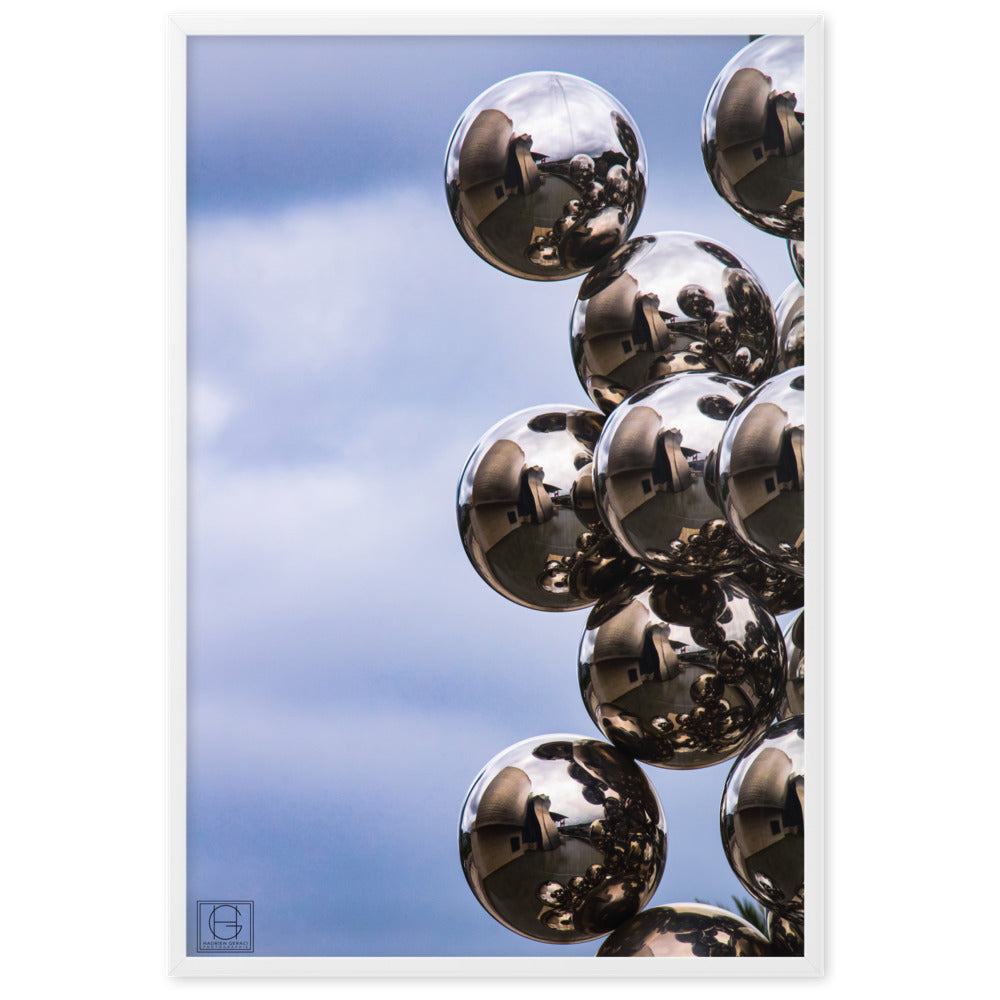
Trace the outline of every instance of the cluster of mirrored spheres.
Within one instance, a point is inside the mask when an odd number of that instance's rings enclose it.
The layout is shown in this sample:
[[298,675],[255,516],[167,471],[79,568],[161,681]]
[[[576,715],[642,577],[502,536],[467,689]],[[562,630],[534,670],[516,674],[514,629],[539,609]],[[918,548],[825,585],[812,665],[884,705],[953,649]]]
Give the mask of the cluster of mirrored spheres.
[[[633,237],[647,189],[646,153],[637,124],[619,101],[593,83],[558,72],[527,73],[496,84],[468,105],[446,150],[447,201],[459,233],[481,258],[510,275],[535,281],[583,277],[569,323],[571,362],[594,408],[542,404],[500,419],[476,444],[458,483],[457,514],[461,541],[473,566],[494,591],[527,608],[551,612],[591,607],[578,652],[578,682],[584,706],[601,737],[554,733],[528,738],[494,756],[473,782],[461,812],[458,850],[468,885],[487,912],[511,931],[548,944],[603,939],[598,956],[795,956],[804,951],[804,182],[803,38],[761,36],[726,64],[707,98],[702,121],[702,154],[712,186],[746,221],[785,241],[796,279],[775,305],[748,263],[712,237],[666,230]],[[732,761],[719,806],[722,847],[735,875],[767,913],[767,934],[727,910],[692,901],[647,908],[665,870],[668,834],[663,808],[641,765],[686,771]]]

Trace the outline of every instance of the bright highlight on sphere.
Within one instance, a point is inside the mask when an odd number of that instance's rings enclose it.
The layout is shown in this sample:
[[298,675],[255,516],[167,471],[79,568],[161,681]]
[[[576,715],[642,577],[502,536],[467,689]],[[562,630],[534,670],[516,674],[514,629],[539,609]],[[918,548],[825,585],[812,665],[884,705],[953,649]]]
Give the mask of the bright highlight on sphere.
[[655,571],[684,576],[705,576],[739,569],[750,556],[727,524],[711,482],[716,452],[728,419],[752,388],[748,383],[713,373],[681,373],[663,379],[635,392],[608,417],[594,455],[594,490],[602,519],[625,551]]
[[589,273],[581,286],[570,322],[572,356],[581,384],[602,411],[609,413],[634,391],[661,377],[687,371],[717,371],[757,385],[773,373],[777,350],[775,315],[769,298],[757,276],[730,249],[707,237],[681,232],[662,232],[632,239]]
[[644,763],[675,769],[701,768],[733,758],[772,722],[785,682],[785,646],[777,623],[758,596],[737,577],[695,580],[648,574],[645,579],[598,603],[590,613],[579,652],[579,681],[584,703],[594,722],[608,740]]
[[561,611],[591,606],[603,592],[619,585],[634,565],[602,526],[592,493],[592,455],[605,419],[601,413],[565,405],[533,407],[511,415],[490,429],[474,448],[459,482],[457,505],[459,531],[469,559],[485,581],[499,593],[518,604],[538,610]]
[[710,91],[702,117],[702,155],[715,190],[747,221],[768,233],[787,239],[802,240],[804,236],[804,149],[805,101],[804,42],[802,36],[765,35],[741,49],[722,70]]
[[621,245],[634,230],[643,206],[646,189],[646,150],[630,113],[611,95],[587,80],[564,73],[536,72],[512,77],[489,88],[467,107],[453,131],[446,156],[445,181],[449,209],[460,233],[479,256],[504,272],[530,280],[559,280],[583,274]]
[[469,886],[485,910],[506,927],[528,938],[549,943],[575,943],[603,936],[634,915],[649,901],[662,876],[666,855],[666,827],[659,801],[646,776],[630,757],[605,743],[577,735],[541,736],[519,742],[492,759],[474,781],[462,809],[459,834],[460,859]]
[[804,368],[795,367],[775,376],[752,391],[729,419],[719,447],[717,477],[720,502],[731,528],[759,559],[783,571],[804,575],[804,501],[805,417]]
[[766,907],[801,920],[804,906],[804,861],[805,761],[803,716],[797,716],[773,725],[737,758],[724,787],[720,816],[723,847],[733,871],[750,894]]
[[742,918],[721,908],[699,903],[677,903],[644,910],[614,931],[601,946],[597,953],[597,957],[759,957],[769,954],[769,943],[759,931]]

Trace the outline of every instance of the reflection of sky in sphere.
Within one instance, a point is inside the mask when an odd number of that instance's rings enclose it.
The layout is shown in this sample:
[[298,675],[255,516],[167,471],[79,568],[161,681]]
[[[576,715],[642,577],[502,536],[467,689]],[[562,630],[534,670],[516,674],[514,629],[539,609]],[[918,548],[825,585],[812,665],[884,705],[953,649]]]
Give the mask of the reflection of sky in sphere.
[[[621,143],[614,126],[613,111],[631,120],[628,112],[612,95],[588,81],[567,74],[531,73],[501,82],[476,99],[466,111],[455,138],[459,138],[481,110],[496,108],[511,118],[513,135],[527,134],[533,138],[531,154],[544,156],[548,160],[568,160],[581,151],[595,156],[605,151],[621,151]],[[453,170],[457,170],[459,143],[453,142],[448,154]],[[640,146],[640,168],[645,165],[645,154],[641,137],[633,124]]]

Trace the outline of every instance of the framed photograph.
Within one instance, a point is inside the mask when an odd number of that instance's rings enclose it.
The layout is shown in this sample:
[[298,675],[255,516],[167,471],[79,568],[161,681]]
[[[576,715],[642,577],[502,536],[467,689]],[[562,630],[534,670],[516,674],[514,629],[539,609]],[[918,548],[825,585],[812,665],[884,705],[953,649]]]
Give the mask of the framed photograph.
[[[615,19],[176,17],[169,19],[170,291],[170,973],[176,976],[803,977],[823,974],[823,126],[822,19],[815,17],[619,18]],[[808,412],[811,474],[805,487],[804,434]]]

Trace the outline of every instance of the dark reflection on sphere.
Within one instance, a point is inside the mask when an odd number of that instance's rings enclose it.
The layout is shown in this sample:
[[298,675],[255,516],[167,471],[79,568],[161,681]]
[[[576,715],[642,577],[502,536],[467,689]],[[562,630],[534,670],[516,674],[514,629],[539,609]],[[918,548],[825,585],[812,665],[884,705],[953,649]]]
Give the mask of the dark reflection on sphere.
[[657,796],[639,766],[632,759],[610,745],[581,736],[551,735],[525,740],[505,750],[488,763],[472,785],[461,812],[458,848],[465,877],[480,903],[499,923],[524,936],[547,943],[576,943],[605,935],[633,916],[649,901],[662,876],[666,855],[666,826]]
[[717,462],[717,483],[718,495],[727,520],[735,533],[758,558],[780,570],[801,575],[804,570],[804,512],[805,400],[803,367],[796,367],[774,376],[747,396],[729,419],[719,446]]
[[804,956],[804,923],[801,918],[788,914],[780,914],[768,910],[767,917],[767,927],[770,944],[770,954],[777,956]]
[[801,919],[804,905],[804,794],[804,724],[802,715],[778,723],[769,729],[738,757],[727,779],[721,803],[721,833],[724,850],[734,872],[752,896],[769,909]]
[[533,407],[505,418],[483,436],[470,456],[458,485],[457,512],[460,535],[470,561],[490,586],[513,602],[539,610],[560,611],[586,607],[623,582],[635,567],[635,560],[624,553],[601,522],[593,492],[592,455],[605,418],[600,413],[563,405]]
[[718,579],[695,580],[660,576],[643,589],[644,582],[602,600],[590,613],[579,652],[579,682],[584,703],[596,725],[611,742],[646,764],[679,769],[706,767],[734,757],[774,719],[785,681],[785,648],[777,623],[754,592],[735,576]]
[[778,361],[776,372],[785,371],[793,367],[802,367],[805,361],[805,292],[803,286],[797,281],[789,285],[782,294],[775,309],[778,333]]
[[749,554],[726,523],[712,482],[715,454],[726,423],[726,413],[734,412],[752,387],[747,383],[718,374],[689,372],[666,377],[635,392],[608,417],[595,452],[594,492],[603,521],[626,552],[654,570],[684,576],[704,576],[741,568]]
[[802,608],[804,603],[804,581],[801,575],[776,569],[757,559],[750,559],[739,569],[739,576],[758,594],[770,611],[775,616]]
[[802,36],[765,35],[741,49],[722,70],[710,91],[702,117],[702,151],[705,164],[716,191],[747,221],[772,235],[795,240],[803,239],[804,199],[804,143],[805,100],[804,41]]
[[678,232],[664,232],[632,239],[590,273],[581,286],[570,322],[572,356],[581,384],[603,412],[609,413],[634,391],[659,378],[686,371],[716,371],[757,385],[773,373],[777,352],[776,322],[771,302],[759,279],[732,252],[704,237]]
[[501,270],[525,279],[558,280],[584,273],[622,244],[633,231],[640,215],[646,191],[646,153],[637,128],[625,108],[610,94],[587,80],[558,72],[533,72],[502,80],[479,96],[463,113],[452,135],[446,156],[445,183],[450,212],[460,233],[478,255]]
[[786,679],[784,689],[784,697],[779,707],[778,716],[780,720],[799,715],[804,715],[805,680],[804,675],[804,647],[805,643],[804,620],[804,610],[791,623],[784,634],[787,658]]
[[700,903],[677,903],[644,910],[614,931],[601,946],[597,953],[597,957],[761,957],[769,954],[768,942],[750,923],[724,909]]
[[799,282],[804,285],[805,279],[805,243],[801,240],[788,240],[788,250],[793,269]]

